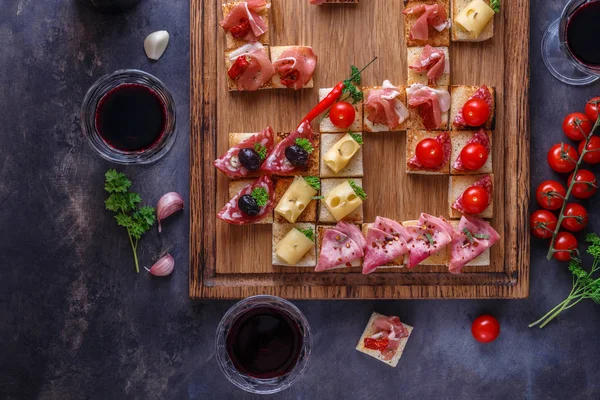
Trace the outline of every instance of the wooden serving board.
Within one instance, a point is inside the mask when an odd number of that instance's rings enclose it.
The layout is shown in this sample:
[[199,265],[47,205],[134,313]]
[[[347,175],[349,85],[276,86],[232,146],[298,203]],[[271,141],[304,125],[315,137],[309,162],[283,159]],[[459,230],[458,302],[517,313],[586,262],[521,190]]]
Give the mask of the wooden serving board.
[[[380,85],[385,78],[399,85],[406,82],[406,51],[401,0],[365,0],[356,5],[338,5],[310,6],[307,0],[272,0],[270,19],[270,45],[311,45],[319,56],[314,89],[293,90],[266,90],[250,93],[231,93],[227,91],[224,57],[225,34],[217,24],[221,17],[221,0],[191,0],[191,117],[190,266],[189,285],[191,298],[240,298],[258,294],[270,294],[294,299],[489,298],[523,298],[529,295],[529,239],[527,209],[529,198],[529,132],[528,101],[529,79],[529,0],[503,0],[501,15],[495,16],[495,34],[492,40],[481,43],[450,43],[452,84],[496,86],[496,128],[493,136],[494,204],[496,217],[490,222],[503,238],[493,247],[490,267],[469,267],[460,275],[449,274],[446,267],[421,267],[364,275],[357,269],[342,272],[314,273],[312,269],[272,267],[271,262],[271,225],[231,226],[216,219],[217,212],[228,200],[228,179],[213,167],[212,162],[228,149],[228,132],[258,132],[270,124],[277,132],[288,132],[294,129],[306,112],[318,102],[318,87],[331,87],[348,75],[350,65],[364,65],[376,55],[380,58],[363,74],[363,86]],[[448,216],[448,176],[406,176],[405,171],[405,132],[365,133],[363,184],[370,198],[364,204],[365,222],[371,222],[379,215],[399,220],[417,219],[421,212]]]

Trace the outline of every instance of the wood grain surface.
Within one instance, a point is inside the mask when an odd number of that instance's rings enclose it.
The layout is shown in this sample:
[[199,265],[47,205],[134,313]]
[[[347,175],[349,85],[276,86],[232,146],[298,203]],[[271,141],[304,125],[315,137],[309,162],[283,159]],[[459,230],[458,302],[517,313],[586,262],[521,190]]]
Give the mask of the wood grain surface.
[[[451,43],[451,84],[479,85],[483,83],[497,87],[497,120],[493,138],[494,199],[495,217],[491,222],[503,239],[492,248],[492,264],[488,267],[467,267],[463,275],[450,275],[444,266],[419,267],[363,276],[358,269],[332,273],[314,273],[312,269],[273,267],[271,263],[271,229],[270,225],[231,226],[216,219],[216,213],[228,200],[228,178],[216,171],[211,162],[228,149],[228,132],[256,132],[269,125],[281,133],[294,129],[304,114],[318,102],[318,87],[331,87],[348,75],[350,65],[364,65],[375,56],[380,57],[363,75],[364,86],[379,85],[385,78],[400,86],[406,82],[407,72],[402,0],[368,0],[356,5],[328,5],[317,7],[300,0],[272,0],[270,19],[270,43],[274,45],[311,45],[319,57],[314,88],[295,92],[290,90],[267,90],[251,93],[229,93],[226,88],[226,72],[223,54],[225,45],[224,33],[217,24],[222,17],[220,0],[191,0],[191,19],[190,272],[190,298],[239,298],[263,293],[301,299],[388,298],[523,298],[529,294],[529,236],[527,226],[527,208],[529,196],[529,128],[528,124],[529,54],[529,2],[525,0],[504,0],[501,14],[495,17],[495,37],[484,43]],[[420,212],[448,216],[448,176],[407,176],[404,171],[405,157],[405,132],[365,133],[364,185],[369,197],[364,208],[366,223],[380,215],[400,220],[417,219]]]

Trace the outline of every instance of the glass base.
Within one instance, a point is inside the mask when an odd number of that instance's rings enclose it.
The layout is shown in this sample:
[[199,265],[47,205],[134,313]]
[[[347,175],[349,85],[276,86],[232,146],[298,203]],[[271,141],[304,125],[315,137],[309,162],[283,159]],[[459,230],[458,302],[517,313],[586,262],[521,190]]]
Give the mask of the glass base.
[[564,83],[571,85],[587,85],[599,79],[599,77],[586,74],[578,69],[572,64],[564,53],[560,46],[559,33],[559,28],[560,20],[555,20],[548,28],[543,37],[541,47],[543,60],[546,67],[551,74],[557,79]]

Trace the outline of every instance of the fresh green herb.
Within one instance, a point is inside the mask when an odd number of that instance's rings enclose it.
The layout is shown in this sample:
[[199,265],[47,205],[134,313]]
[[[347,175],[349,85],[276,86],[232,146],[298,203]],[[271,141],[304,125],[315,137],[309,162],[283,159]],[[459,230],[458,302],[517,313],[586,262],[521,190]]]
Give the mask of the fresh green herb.
[[252,190],[251,195],[256,201],[259,206],[261,207],[265,206],[268,202],[269,198],[268,194],[265,188],[261,187],[257,187]]
[[363,145],[363,139],[362,135],[357,133],[352,133],[354,132],[350,131],[348,133],[352,138],[355,141],[360,145]]
[[363,98],[363,92],[354,85],[350,80],[346,80],[345,83],[344,89],[342,91],[342,95],[344,99],[352,98],[352,104],[355,104],[360,102]]
[[295,143],[297,145],[304,149],[308,154],[311,154],[314,150],[314,149],[311,143],[308,139],[304,138],[296,138]]
[[137,207],[141,201],[141,196],[137,193],[129,192],[132,183],[125,174],[120,173],[113,169],[106,171],[105,178],[105,189],[110,195],[105,201],[105,207],[116,214],[114,217],[119,225],[127,229],[128,235],[133,252],[136,270],[139,274],[139,265],[137,255],[137,249],[138,243],[144,233],[149,230],[156,220],[154,208],[147,206]]
[[435,240],[434,240],[432,235],[428,233],[424,233],[425,236],[429,242],[430,245],[433,246],[435,245]]
[[475,233],[477,234],[473,234],[474,237],[478,239],[482,239],[486,240],[490,239],[490,236],[486,234],[481,234]]
[[319,200],[324,199],[324,196],[320,195],[322,196],[313,196],[312,195],[311,200]]
[[361,81],[361,72],[356,66],[352,65],[351,68],[351,75],[349,79],[348,80],[357,85],[360,85]]
[[307,183],[317,191],[321,189],[321,185],[320,180],[318,177],[312,176],[306,176],[304,178]]
[[363,201],[367,199],[367,195],[363,188],[357,185],[354,180],[350,179],[348,181],[349,184],[352,188],[357,196],[363,200]]
[[302,233],[310,240],[314,242],[315,238],[315,236],[314,229],[310,227],[308,228],[299,228],[295,228]]
[[474,241],[474,238],[472,233],[466,228],[463,228],[463,232],[467,238],[470,244],[471,242],[471,245]]
[[592,256],[593,260],[589,272],[584,269],[582,265],[582,261],[578,259],[571,260],[569,266],[569,270],[573,276],[573,287],[567,298],[538,320],[530,324],[529,327],[540,326],[538,327],[543,328],[562,312],[574,306],[582,300],[589,299],[600,305],[600,277],[594,275],[600,268],[600,238],[596,233],[591,233],[585,238],[588,244],[587,253]]
[[499,13],[500,9],[500,0],[491,0],[490,2],[490,6],[494,11],[495,13]]
[[266,159],[267,153],[267,148],[261,144],[259,143],[255,143],[254,145],[254,149],[260,157],[261,161],[265,159]]

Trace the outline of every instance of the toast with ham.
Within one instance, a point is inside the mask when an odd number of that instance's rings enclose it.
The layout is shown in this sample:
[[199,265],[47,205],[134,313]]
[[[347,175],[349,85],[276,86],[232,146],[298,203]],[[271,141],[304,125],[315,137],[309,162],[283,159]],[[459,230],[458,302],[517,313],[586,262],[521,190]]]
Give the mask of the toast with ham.
[[[457,116],[467,101],[473,96],[479,97],[478,91],[483,88],[485,85],[480,86],[450,85],[451,102],[449,122],[453,130],[475,129],[479,129],[479,127],[459,126],[455,123],[457,120]],[[488,130],[493,130],[495,126],[495,113],[496,109],[495,92],[495,88],[491,86],[485,86],[488,89],[491,96],[487,100],[490,106],[490,115],[487,121],[482,127]]]
[[[225,67],[227,74],[227,86],[229,91],[249,91],[269,89],[273,88],[272,80],[274,69],[270,61],[269,54],[269,48],[265,47],[245,45],[245,46],[225,52]],[[250,61],[253,65],[251,69],[245,70],[236,80],[232,79],[229,73],[237,58],[237,56],[240,52],[245,53],[246,47],[248,50],[247,56],[254,55]],[[255,76],[265,76],[261,81],[256,81]],[[254,86],[255,82],[259,82]]]
[[[399,256],[401,257],[396,258],[385,263],[377,267],[377,269],[405,268],[404,259],[404,255]],[[374,225],[374,223],[363,223],[362,226],[362,232],[365,239],[368,235],[369,228],[372,228]]]
[[406,128],[410,130],[447,130],[449,126],[449,119],[451,104],[451,97],[447,86],[440,86],[432,87],[418,83],[406,87],[407,99],[407,105],[410,113]]
[[290,88],[297,89],[314,87],[313,75],[317,61],[317,57],[310,46],[270,46],[270,56],[275,68],[275,73],[272,79],[272,87],[285,89]]
[[[435,47],[450,45],[450,9],[449,0],[409,0],[406,4],[404,9],[405,19],[404,27],[405,33],[406,46],[410,47],[428,44]],[[441,16],[437,22],[433,22],[435,18],[433,14],[438,14],[438,12],[432,12],[429,7],[437,4],[442,9]],[[439,31],[430,23],[439,23],[438,27],[441,28],[445,19],[446,25]],[[418,38],[422,35],[428,36],[425,38]],[[413,10],[407,13],[412,8]]]
[[[326,117],[321,120],[319,127],[319,131],[322,133],[337,133],[346,132],[349,130],[356,132],[363,132],[363,101],[358,102],[360,103],[353,104],[355,111],[355,119],[351,126],[347,128],[339,128],[334,125],[331,121],[329,117]],[[319,101],[323,100],[327,95],[331,92],[332,88],[320,88],[319,91]],[[361,89],[360,87],[357,89]],[[351,103],[351,99],[347,99],[350,100]]]
[[[316,244],[317,248],[317,271],[320,271],[321,264],[325,264],[321,258],[321,254],[323,246],[324,240],[329,231],[333,230],[337,230],[340,224],[339,222],[338,225],[321,225],[317,226],[317,240]],[[340,269],[352,267],[360,267],[362,264],[362,258],[356,258],[347,264],[341,263],[333,267],[329,266],[328,268],[322,269],[322,271],[329,270]],[[347,247],[343,242],[341,247],[344,249],[352,249],[357,246],[360,247],[361,243],[356,244],[357,243],[350,243]],[[337,255],[336,253],[336,258],[342,255],[350,257],[352,255],[345,254]],[[339,239],[346,239],[344,236]],[[358,226],[356,229],[359,230]],[[353,223],[352,225],[356,227]],[[358,247],[356,250],[358,251]]]
[[[494,34],[494,17],[489,21],[478,36],[474,37],[466,30],[458,24],[454,20],[463,10],[471,4],[472,0],[452,0],[451,15],[452,20],[451,33],[451,40],[455,42],[481,42],[492,38]],[[490,4],[490,0],[481,0],[488,5]]]
[[[436,131],[408,130],[406,136],[406,174],[413,174],[438,175],[448,175],[450,172],[450,163],[452,147],[453,145],[449,133],[445,131]],[[440,143],[445,153],[443,163],[437,168],[426,168],[421,165],[416,157],[416,148],[419,143],[426,138],[430,138],[434,139]]]
[[[433,58],[426,57],[427,53],[424,54],[425,47],[421,46],[407,48],[407,64],[408,68],[407,75],[407,84],[410,85],[415,83],[430,84],[433,86],[446,86],[450,85],[450,55],[448,47],[433,47]],[[436,64],[440,57],[438,52],[444,53],[444,59],[439,67]],[[431,83],[429,75],[433,72],[437,77],[435,83]],[[442,71],[435,73],[437,67]]]
[[320,140],[320,153],[321,158],[320,163],[320,174],[321,178],[352,177],[363,177],[364,173],[363,166],[363,146],[361,145],[360,149],[354,154],[346,166],[336,173],[323,161],[323,158],[328,151],[341,139],[347,134],[343,133],[328,133],[326,134],[321,134],[319,138]]
[[[478,131],[467,130],[463,131],[451,131],[450,133],[452,141],[452,149],[450,162],[451,174],[454,175],[464,175],[477,174],[492,173],[492,131],[482,129]],[[464,147],[470,143],[478,143],[484,145],[484,147],[489,148],[487,160],[483,167],[476,171],[465,169],[460,160],[460,155]],[[486,135],[484,137],[480,135]]]
[[297,263],[292,265],[288,264],[276,254],[276,249],[277,245],[292,229],[297,228],[305,229],[310,228],[315,230],[315,225],[312,223],[297,223],[293,224],[287,223],[274,223],[272,227],[272,265],[284,267],[314,267],[316,264],[316,246],[314,242],[312,247]]
[[[277,206],[281,199],[294,180],[294,177],[274,177],[274,202]],[[308,222],[315,222],[317,219],[317,200],[312,200],[301,213],[296,220],[297,223]],[[273,221],[279,223],[286,223],[288,222],[283,216],[276,212],[274,212]]]
[[491,193],[489,206],[480,214],[476,216],[480,218],[489,219],[494,218],[494,201],[493,184],[494,178],[493,174],[485,174],[481,175],[451,175],[449,181],[449,193],[448,198],[450,219],[457,219],[461,217],[463,213],[453,208],[453,204],[462,196],[465,190],[474,185],[478,185],[479,182],[484,182],[489,179],[489,186],[491,189]]
[[[261,9],[255,13],[262,19],[266,28],[266,32],[258,37],[258,42],[265,44],[269,44],[269,14],[271,6],[271,0],[266,0],[266,6],[261,8]],[[243,38],[235,38],[229,30],[225,31],[226,37],[226,50],[231,50],[236,49],[248,43],[248,41]],[[222,4],[223,20],[225,20],[236,7],[243,2],[239,1],[232,2],[227,2]]]
[[[383,86],[375,86],[363,87],[364,98],[363,119],[364,131],[370,132],[405,131],[408,120],[409,112],[406,105],[406,86],[400,85],[391,85],[389,81],[385,81]],[[389,97],[397,93],[397,95],[391,99]]]
[[[449,252],[447,246],[443,246],[439,251],[433,254],[426,258],[422,261],[418,263],[418,266],[447,266],[449,262]],[[402,225],[407,228],[410,227],[415,227],[419,226],[418,220],[409,220],[402,222]],[[409,264],[410,253],[405,256],[404,264],[407,265]],[[410,248],[410,242],[409,245]]]
[[[489,247],[486,250],[474,259],[465,264],[466,267],[473,266],[490,266],[490,258],[491,252]],[[460,220],[451,220],[450,222],[454,229],[458,231]]]
[[[356,347],[357,350],[387,364],[392,367],[396,367],[402,355],[408,340],[413,330],[412,326],[403,323],[396,317],[389,317],[373,312],[362,334]],[[380,338],[388,338],[388,347],[382,350],[374,350],[365,346],[365,339],[374,338]],[[387,327],[390,331],[386,329],[386,324],[376,322],[377,320],[382,321],[388,320],[393,323]],[[392,324],[397,324],[396,330],[393,328]],[[378,334],[383,331],[385,334]],[[394,342],[391,346],[389,342]],[[389,339],[393,335],[393,339]]]

